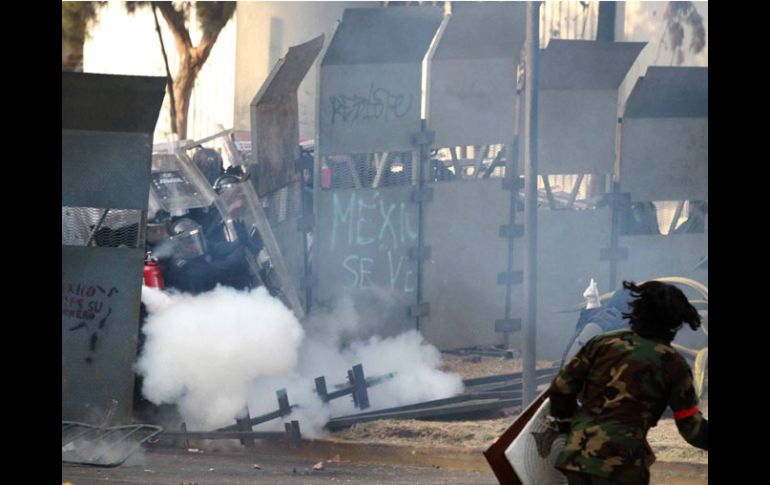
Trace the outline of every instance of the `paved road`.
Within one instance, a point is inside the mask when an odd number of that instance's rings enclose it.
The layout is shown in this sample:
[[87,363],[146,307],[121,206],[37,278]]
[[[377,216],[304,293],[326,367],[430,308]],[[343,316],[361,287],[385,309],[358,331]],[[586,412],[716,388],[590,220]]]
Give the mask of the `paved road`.
[[[184,481],[193,482],[199,485],[273,484],[277,485],[326,483],[383,485],[450,484],[483,485],[497,485],[493,472],[450,470],[432,467],[380,465],[350,462],[343,459],[341,463],[329,463],[325,458],[323,471],[313,471],[311,467],[321,459],[243,451],[191,453],[180,449],[154,449],[137,453],[119,468],[103,468],[62,465],[62,482],[70,482],[76,485],[109,484],[134,484],[179,485]],[[262,469],[254,469],[256,463]]]
[[[480,453],[469,450],[365,444],[351,444],[335,443],[318,440],[305,440],[301,449],[294,449],[285,444],[263,444],[247,450],[234,441],[207,446],[202,442],[191,444],[205,451],[193,454],[185,448],[154,447],[138,451],[119,467],[109,468],[62,465],[62,482],[69,482],[75,485],[112,484],[124,485],[133,484],[179,485],[185,482],[201,485],[227,485],[272,484],[279,485],[325,483],[384,485],[497,485],[497,481]],[[708,485],[708,466],[683,463],[656,462],[651,471],[653,485]],[[321,460],[326,468],[317,472],[311,468]],[[339,454],[341,463],[329,463],[328,459]]]

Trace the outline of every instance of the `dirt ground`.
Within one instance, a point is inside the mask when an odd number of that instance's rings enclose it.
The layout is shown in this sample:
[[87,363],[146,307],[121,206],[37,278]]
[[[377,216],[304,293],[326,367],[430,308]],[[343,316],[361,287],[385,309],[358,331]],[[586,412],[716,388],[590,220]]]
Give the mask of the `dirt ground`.
[[[458,447],[476,450],[483,450],[493,443],[512,422],[515,410],[509,410],[505,416],[495,419],[445,422],[412,420],[383,420],[357,424],[349,428],[332,434],[332,439],[342,441],[375,443],[418,446],[439,446]],[[673,419],[661,419],[656,427],[652,428],[648,434],[648,440],[659,461],[708,464],[708,453],[690,446],[679,434]],[[461,375],[464,379],[499,374],[521,371],[521,360],[485,357],[480,358],[443,354],[443,370]],[[541,361],[537,363],[538,368],[558,365],[555,361]],[[704,400],[701,405],[704,415],[708,416],[708,403]]]

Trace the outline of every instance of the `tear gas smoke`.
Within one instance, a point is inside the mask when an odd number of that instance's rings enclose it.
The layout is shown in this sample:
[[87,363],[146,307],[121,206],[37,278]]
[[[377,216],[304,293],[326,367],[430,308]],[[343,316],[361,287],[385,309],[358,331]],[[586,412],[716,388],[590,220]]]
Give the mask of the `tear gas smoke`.
[[176,249],[175,245],[173,241],[169,239],[165,239],[153,247],[152,252],[153,256],[159,259],[163,259],[167,258],[171,256],[175,253]]
[[179,293],[167,293],[144,286],[142,296],[149,313],[144,329],[146,342],[136,369],[144,378],[143,395],[155,404],[174,403],[190,429],[209,430],[233,424],[246,405],[252,417],[275,411],[278,407],[275,391],[286,388],[290,404],[299,406],[290,416],[255,427],[256,430],[283,430],[283,422],[298,419],[303,436],[316,437],[323,434],[323,426],[330,417],[357,412],[350,395],[324,404],[314,391],[314,378],[324,375],[330,392],[338,384],[347,384],[347,370],[361,363],[368,378],[395,372],[393,378],[368,389],[372,410],[453,396],[463,391],[460,376],[440,371],[441,357],[438,350],[425,342],[420,334],[413,330],[391,337],[371,336],[362,339],[362,329],[370,329],[371,322],[363,323],[350,297],[341,299],[330,312],[309,317],[303,328],[288,308],[262,288],[246,292],[224,287],[196,296]]
[[143,393],[147,399],[156,404],[175,403],[190,427],[209,429],[232,423],[232,419],[243,409],[250,386],[256,378],[284,375],[296,366],[299,346],[303,336],[303,330],[294,316],[280,301],[270,296],[264,288],[258,288],[250,292],[240,292],[231,288],[219,287],[210,292],[195,296],[180,293],[164,295],[158,290],[145,287],[141,295],[149,313],[144,329],[146,336],[145,345],[137,365],[137,372],[144,376]]

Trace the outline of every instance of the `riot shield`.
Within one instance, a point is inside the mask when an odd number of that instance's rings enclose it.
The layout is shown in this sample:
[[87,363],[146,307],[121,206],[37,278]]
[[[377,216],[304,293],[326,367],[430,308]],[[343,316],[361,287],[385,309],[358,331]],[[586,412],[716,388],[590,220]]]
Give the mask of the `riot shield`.
[[291,279],[276,239],[273,233],[258,196],[252,183],[232,177],[218,187],[219,196],[216,203],[226,222],[226,227],[236,220],[243,220],[249,234],[258,233],[262,240],[280,288],[280,296],[300,320],[305,314],[298,295],[297,290]]

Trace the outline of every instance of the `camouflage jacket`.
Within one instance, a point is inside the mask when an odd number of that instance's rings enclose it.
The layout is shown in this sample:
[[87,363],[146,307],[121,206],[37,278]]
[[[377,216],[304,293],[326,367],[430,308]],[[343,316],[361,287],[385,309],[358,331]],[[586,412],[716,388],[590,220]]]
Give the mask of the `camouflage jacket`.
[[[599,335],[588,341],[557,375],[550,386],[551,414],[558,418],[571,418],[570,432],[566,443],[556,462],[556,467],[562,470],[570,470],[610,479],[626,484],[649,483],[649,466],[656,460],[646,440],[647,431],[656,424],[668,405],[672,408],[680,434],[693,446],[707,449],[707,422],[698,410],[691,369],[684,358],[666,342],[643,338],[628,328]],[[582,403],[578,408],[576,398]]]

